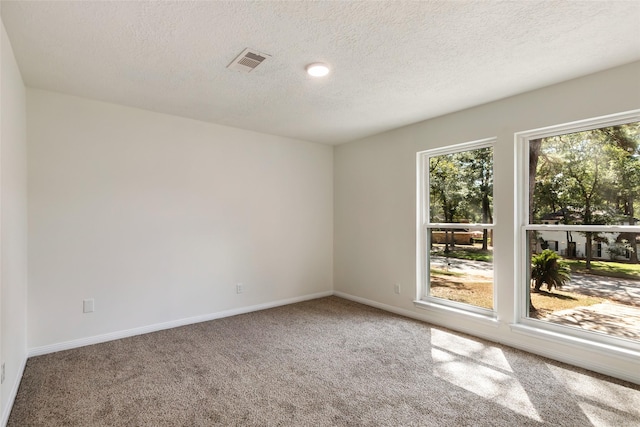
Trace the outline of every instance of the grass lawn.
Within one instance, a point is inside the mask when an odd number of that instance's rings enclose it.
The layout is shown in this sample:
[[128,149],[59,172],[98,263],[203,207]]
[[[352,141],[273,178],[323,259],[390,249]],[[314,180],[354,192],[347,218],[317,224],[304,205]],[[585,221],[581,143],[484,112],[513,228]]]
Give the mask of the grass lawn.
[[490,309],[493,309],[493,285],[491,281],[467,280],[454,276],[442,276],[434,274],[432,269],[431,282],[431,296],[459,302]]
[[583,273],[604,276],[630,279],[635,280],[640,280],[640,264],[633,264],[605,261],[591,261],[591,270],[586,270],[586,261],[580,260],[564,259],[563,261],[567,263],[573,272]]
[[480,245],[473,246],[471,245],[456,245],[454,250],[447,253],[444,252],[444,245],[440,244],[434,244],[431,253],[431,255],[453,258],[486,262],[493,262],[493,250],[482,250]]
[[[456,273],[432,270],[431,281],[431,296],[468,304],[489,309],[493,309],[493,282],[474,277]],[[530,313],[530,317],[539,318],[552,312],[601,303],[606,299],[574,293],[556,290],[552,292],[542,291],[536,292],[532,290],[530,295],[532,303],[536,310]]]
[[570,292],[560,291],[556,289],[552,292],[543,291],[543,290],[536,292],[532,290],[530,294],[531,301],[536,310],[532,310],[529,314],[531,318],[540,318],[547,314],[557,311],[569,309],[581,306],[588,306],[600,303],[605,301],[605,299]]
[[448,271],[439,269],[431,268],[430,271],[431,275],[448,276],[462,277],[466,276],[466,274],[461,272]]

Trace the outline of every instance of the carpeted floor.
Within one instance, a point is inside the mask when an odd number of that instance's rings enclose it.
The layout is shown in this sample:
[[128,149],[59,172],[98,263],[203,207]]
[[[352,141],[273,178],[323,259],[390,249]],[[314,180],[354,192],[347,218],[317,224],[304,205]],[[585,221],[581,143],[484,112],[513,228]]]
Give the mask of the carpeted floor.
[[331,297],[134,337],[29,359],[8,425],[16,426],[474,426],[640,426],[640,387],[505,347],[394,315],[335,297]]

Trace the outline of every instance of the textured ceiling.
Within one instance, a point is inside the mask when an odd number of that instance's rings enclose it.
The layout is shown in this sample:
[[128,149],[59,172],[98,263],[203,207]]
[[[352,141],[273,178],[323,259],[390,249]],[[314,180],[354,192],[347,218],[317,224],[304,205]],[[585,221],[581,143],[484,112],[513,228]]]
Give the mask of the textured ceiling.
[[[640,59],[640,2],[602,1],[454,1],[339,1],[121,2],[24,2],[2,1],[1,13],[26,85],[45,89],[272,134],[332,144],[344,142]],[[272,56],[248,75],[225,68],[247,46]],[[332,66],[332,74],[321,80],[309,78],[304,71],[305,64],[321,60]]]

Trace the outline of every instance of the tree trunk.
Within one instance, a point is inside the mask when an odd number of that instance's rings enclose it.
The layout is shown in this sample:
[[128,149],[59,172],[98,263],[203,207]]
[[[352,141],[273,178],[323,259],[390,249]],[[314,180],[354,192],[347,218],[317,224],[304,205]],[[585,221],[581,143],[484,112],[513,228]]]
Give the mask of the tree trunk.
[[[484,192],[482,199],[482,219],[483,223],[488,223],[490,219],[490,207],[488,195]],[[484,228],[483,233],[482,246],[482,250],[488,250],[488,230]]]
[[592,249],[592,232],[586,232],[585,254],[586,262],[586,269],[589,270],[591,269]]
[[[585,247],[586,269],[591,270],[592,251],[593,233],[591,232],[585,232],[586,240]],[[585,204],[585,211],[583,223],[586,224],[592,224],[591,209],[591,201],[588,197]]]
[[[529,180],[528,184],[529,198],[529,222],[531,225],[534,221],[533,215],[534,209],[534,195],[538,161],[541,149],[542,139],[529,140]],[[537,243],[537,239],[534,239],[535,233],[529,232],[529,240],[530,254],[534,253]],[[537,311],[531,300],[531,295],[529,295],[529,315],[533,311]],[[535,289],[539,290],[540,286],[536,282]]]
[[630,254],[630,262],[636,264],[638,263],[638,257],[637,252],[638,248],[637,241],[637,237],[638,235],[634,233],[630,235],[630,241],[629,243],[631,247]]
[[445,231],[445,247],[444,251],[445,253],[449,253],[450,249],[449,248],[449,232],[446,228]]
[[534,206],[534,196],[536,177],[538,160],[540,155],[542,139],[529,140],[529,223],[533,224],[534,220],[533,216]]
[[[637,248],[638,248],[637,241],[637,234],[631,234],[629,243],[631,247],[630,262],[635,264],[638,263]],[[635,225],[634,199],[633,196],[630,196],[628,201],[629,207],[628,209],[629,213],[629,225]]]
[[536,280],[535,282],[534,280],[534,289],[539,292],[543,284],[543,282],[541,281]]

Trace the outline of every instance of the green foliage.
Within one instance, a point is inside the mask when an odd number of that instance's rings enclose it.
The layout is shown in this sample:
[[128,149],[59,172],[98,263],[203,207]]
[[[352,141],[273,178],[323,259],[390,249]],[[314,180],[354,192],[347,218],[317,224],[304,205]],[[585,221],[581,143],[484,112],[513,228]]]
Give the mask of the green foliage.
[[461,181],[457,177],[459,170],[459,165],[457,161],[458,154],[449,154],[430,158],[430,173],[429,177],[430,181],[430,215],[433,222],[443,222],[452,223],[457,215],[460,203],[463,197],[463,189]]
[[493,188],[493,149],[490,147],[436,156],[429,158],[430,216],[432,222],[444,222],[448,223],[463,222],[492,222]]
[[532,261],[531,278],[534,284],[534,289],[538,292],[545,283],[549,292],[554,288],[561,289],[563,285],[569,281],[571,277],[571,269],[562,259],[559,255],[552,250],[547,249],[538,254],[533,256]]
[[[434,156],[429,159],[429,194],[430,222],[459,223],[493,223],[493,147],[486,147],[449,154]],[[489,231],[484,229],[482,239],[482,246],[484,250],[488,249],[490,237]],[[455,239],[445,243],[446,254],[455,246]]]
[[640,123],[636,122],[627,124],[543,138],[536,154],[540,157],[536,164],[531,208],[535,223],[540,223],[545,215],[561,213],[561,224],[619,224],[625,221],[631,223],[635,214],[640,210]]
[[[529,210],[531,223],[549,222],[572,225],[614,225],[623,224],[636,225],[636,217],[640,211],[640,122],[625,124],[548,137],[530,142],[530,163],[530,203]],[[604,238],[598,232],[585,232],[585,257],[587,261],[587,270],[591,268],[593,242],[602,242]],[[635,239],[629,241],[630,262],[638,263],[637,244]],[[612,258],[619,248],[613,248]]]
[[477,250],[473,251],[465,250],[454,250],[445,253],[434,251],[431,252],[432,255],[439,255],[444,256],[448,258],[452,258],[470,260],[484,262],[493,262],[493,253],[489,251],[483,251]]
[[630,252],[634,251],[634,247],[630,244],[628,240],[623,240],[619,242],[614,242],[609,244],[607,250],[611,260],[612,261],[619,257],[623,257],[626,253],[626,252]]
[[635,264],[623,262],[601,261],[592,261],[591,267],[590,271],[586,269],[586,264],[584,260],[577,260],[565,259],[563,262],[570,266],[571,270],[578,273],[587,273],[611,278],[613,277],[634,280],[640,280],[640,264]]

